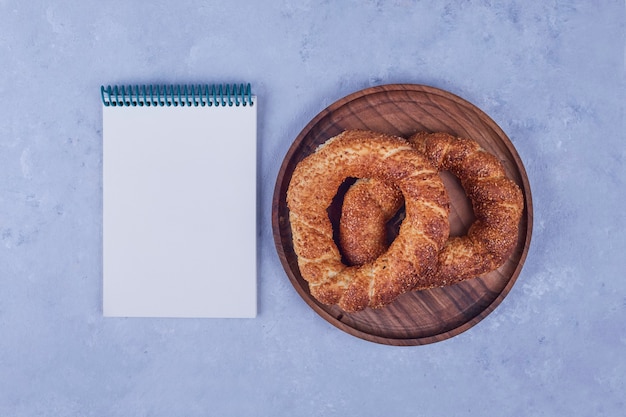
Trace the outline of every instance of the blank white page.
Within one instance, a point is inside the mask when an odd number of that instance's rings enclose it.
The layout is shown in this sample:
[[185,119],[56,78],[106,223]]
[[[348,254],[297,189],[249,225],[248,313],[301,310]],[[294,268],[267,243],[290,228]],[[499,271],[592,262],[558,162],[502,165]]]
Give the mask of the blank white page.
[[256,253],[256,105],[179,107],[125,107],[103,106],[103,315],[108,316],[137,317],[189,317],[254,318],[257,310]]

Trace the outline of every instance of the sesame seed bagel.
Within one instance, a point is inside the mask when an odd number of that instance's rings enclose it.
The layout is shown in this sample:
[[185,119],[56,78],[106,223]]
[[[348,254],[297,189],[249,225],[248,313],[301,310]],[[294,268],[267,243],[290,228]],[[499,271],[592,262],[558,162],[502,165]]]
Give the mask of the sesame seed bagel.
[[[519,232],[519,223],[524,207],[522,192],[515,182],[508,178],[503,166],[497,158],[486,151],[474,140],[456,137],[445,133],[432,133],[418,132],[407,140],[440,171],[448,171],[459,179],[462,187],[472,204],[475,220],[465,236],[450,237],[438,255],[437,267],[431,279],[426,281],[422,288],[450,285],[497,269],[509,258],[516,244]],[[356,230],[368,229],[372,235],[385,235],[384,224],[379,219],[377,223],[372,223],[372,217],[358,214],[369,211],[380,212],[380,205],[377,199],[354,198],[348,189],[343,203],[344,217],[353,216],[349,220],[351,229],[342,229],[346,235]],[[374,239],[360,239],[359,236],[345,236],[344,239],[358,240],[360,245],[353,243],[342,250],[347,251],[346,257],[358,258],[362,262],[370,261],[372,248],[378,245]],[[402,195],[391,185],[373,180],[367,185],[371,187],[370,193],[384,194],[393,201]]]
[[[287,202],[294,247],[301,275],[308,282],[311,295],[323,304],[336,305],[348,313],[368,308],[380,308],[394,301],[398,296],[419,286],[422,278],[431,275],[437,263],[437,256],[449,234],[449,201],[445,188],[436,170],[429,161],[404,139],[390,135],[360,130],[348,130],[328,140],[313,153],[298,163],[292,175],[287,192]],[[371,261],[358,266],[348,266],[342,262],[342,255],[333,237],[333,228],[327,211],[340,186],[348,178],[372,178],[393,184],[402,192],[406,209],[406,217],[396,238],[385,252]]]

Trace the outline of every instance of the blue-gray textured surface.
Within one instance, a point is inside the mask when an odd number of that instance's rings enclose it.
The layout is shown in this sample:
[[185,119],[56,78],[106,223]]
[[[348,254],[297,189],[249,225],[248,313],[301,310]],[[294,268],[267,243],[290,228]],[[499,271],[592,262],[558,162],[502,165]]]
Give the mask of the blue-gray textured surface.
[[[284,415],[347,416],[484,416],[618,416],[625,409],[626,375],[625,185],[626,173],[625,110],[625,1],[344,1],[209,1],[93,2],[0,0],[0,416],[255,416]],[[509,296],[491,315],[470,330],[443,342],[417,347],[392,347],[367,342],[339,331],[315,314],[298,296],[283,271],[274,248],[270,217],[272,192],[279,165],[292,141],[313,116],[337,99],[368,86],[397,82],[429,84],[458,94],[487,112],[511,138],[526,166],[533,192],[535,228],[526,264]],[[251,81],[259,98],[259,316],[251,320],[104,319],[101,311],[102,151],[100,85],[110,83],[165,82],[179,83]]]

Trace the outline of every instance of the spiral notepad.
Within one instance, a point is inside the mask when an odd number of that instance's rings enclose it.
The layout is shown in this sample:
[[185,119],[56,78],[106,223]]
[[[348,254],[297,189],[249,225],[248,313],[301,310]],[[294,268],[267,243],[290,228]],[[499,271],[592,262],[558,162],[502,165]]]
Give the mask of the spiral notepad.
[[138,317],[254,317],[256,313],[256,129],[257,103],[249,85],[102,86],[100,91],[103,108],[103,312],[105,316]]

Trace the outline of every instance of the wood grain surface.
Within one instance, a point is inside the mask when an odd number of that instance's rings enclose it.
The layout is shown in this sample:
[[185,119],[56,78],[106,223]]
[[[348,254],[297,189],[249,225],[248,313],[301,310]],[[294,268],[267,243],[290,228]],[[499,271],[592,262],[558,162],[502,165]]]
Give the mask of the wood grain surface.
[[[523,164],[513,145],[506,135],[490,117],[470,103],[451,93],[431,87],[412,84],[391,84],[366,89],[350,95],[334,103],[319,114],[303,129],[287,152],[278,174],[273,197],[272,225],[276,249],[287,276],[303,300],[323,318],[338,328],[354,336],[376,343],[401,346],[428,344],[450,338],[472,327],[493,311],[507,295],[520,273],[528,251],[532,232],[532,204],[529,184]],[[407,137],[418,131],[444,132],[473,139],[501,160],[509,177],[519,185],[524,193],[525,203],[517,246],[508,261],[495,271],[451,286],[405,294],[383,309],[368,309],[355,313],[346,313],[337,307],[320,304],[310,295],[307,282],[300,275],[293,247],[286,199],[286,193],[292,173],[297,163],[315,150],[317,146],[346,129],[367,129]],[[473,221],[473,211],[458,180],[447,172],[440,173],[451,199],[451,234],[460,236],[465,233]],[[328,208],[331,222],[337,225],[341,196],[344,190],[339,189],[335,207]]]

